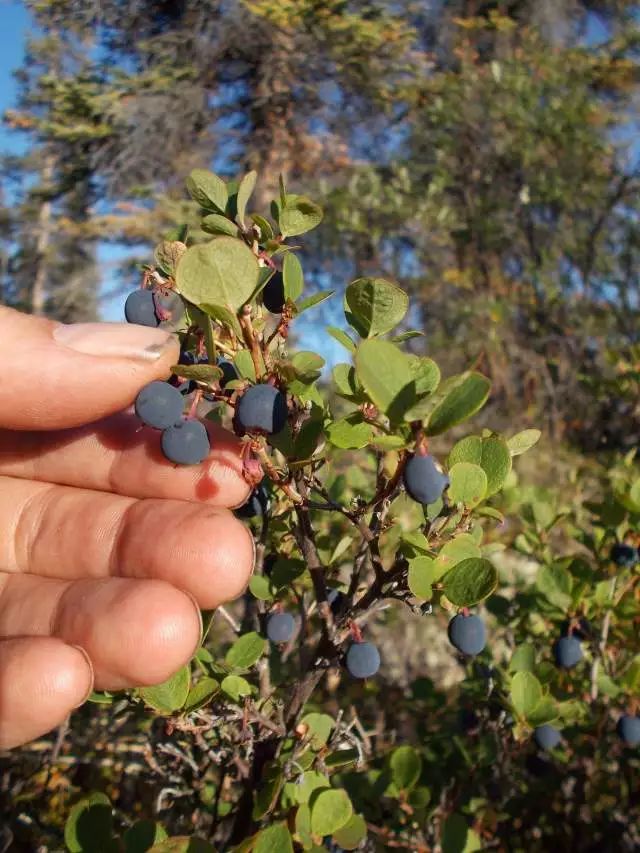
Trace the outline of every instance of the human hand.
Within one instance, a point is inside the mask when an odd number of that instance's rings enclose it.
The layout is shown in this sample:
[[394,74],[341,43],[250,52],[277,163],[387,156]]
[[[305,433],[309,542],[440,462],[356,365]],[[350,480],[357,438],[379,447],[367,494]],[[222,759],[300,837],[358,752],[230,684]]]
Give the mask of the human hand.
[[166,378],[178,358],[178,342],[162,330],[123,324],[85,324],[66,326],[0,307],[0,359],[3,369],[0,398],[0,749],[23,744],[56,726],[96,688],[111,690],[162,682],[187,661],[199,645],[201,634],[200,608],[211,609],[243,592],[253,566],[253,541],[249,532],[226,508],[243,504],[250,489],[242,476],[239,439],[207,422],[212,448],[209,458],[200,466],[175,468],[160,452],[160,433],[141,426],[134,415],[124,411],[147,382]]

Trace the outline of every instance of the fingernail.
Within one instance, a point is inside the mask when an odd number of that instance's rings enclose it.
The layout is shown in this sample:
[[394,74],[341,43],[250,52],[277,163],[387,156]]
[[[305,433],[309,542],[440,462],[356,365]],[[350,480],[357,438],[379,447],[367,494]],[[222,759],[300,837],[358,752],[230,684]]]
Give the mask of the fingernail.
[[74,707],[78,708],[85,704],[94,689],[95,676],[92,662],[86,651],[82,647],[75,645],[71,646],[83,655],[90,671],[90,685],[88,690],[82,701]]
[[94,356],[102,356],[110,358],[127,358],[148,361],[154,361],[164,354],[169,348],[175,347],[177,356],[179,345],[176,338],[162,329],[122,323],[88,323],[82,324],[58,325],[52,334],[56,342],[77,352]]
[[199,620],[199,624],[198,641],[194,654],[202,644],[204,631],[204,625],[202,612],[200,607],[195,597],[188,591],[184,590],[184,592],[191,600],[194,606]]

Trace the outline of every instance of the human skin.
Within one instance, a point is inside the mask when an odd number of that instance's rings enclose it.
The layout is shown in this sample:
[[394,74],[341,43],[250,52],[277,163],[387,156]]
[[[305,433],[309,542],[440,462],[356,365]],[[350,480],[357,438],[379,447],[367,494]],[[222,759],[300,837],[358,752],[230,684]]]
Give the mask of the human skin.
[[245,502],[251,489],[243,478],[239,439],[207,422],[212,447],[208,458],[199,466],[177,467],[162,457],[159,432],[142,426],[130,409],[137,392],[151,380],[167,378],[180,353],[176,339],[162,330],[124,324],[63,325],[0,307],[0,362],[4,370],[0,390],[0,750],[15,747],[54,729],[95,689],[113,690],[162,682],[188,660],[201,642],[201,609],[212,609],[242,593],[253,568],[253,542],[248,530],[228,510]]

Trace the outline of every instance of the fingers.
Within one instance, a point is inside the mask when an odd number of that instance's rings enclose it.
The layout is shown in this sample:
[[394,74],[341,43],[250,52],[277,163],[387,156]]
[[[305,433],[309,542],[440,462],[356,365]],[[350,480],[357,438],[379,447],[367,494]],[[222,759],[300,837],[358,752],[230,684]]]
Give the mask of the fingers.
[[79,428],[49,433],[0,431],[0,474],[103,491],[107,491],[138,498],[155,497],[207,502],[215,506],[235,507],[245,502],[250,492],[250,487],[242,476],[241,441],[224,429],[204,421],[210,437],[212,449],[208,458],[199,466],[176,466],[164,457],[160,448],[160,433],[153,429],[141,428],[139,420],[132,414],[120,413],[95,424]]
[[0,575],[0,637],[33,636],[53,636],[71,645],[81,646],[91,659],[97,689],[115,689],[161,683],[190,659],[199,645],[202,629],[200,611],[190,596],[161,581],[143,581],[114,578],[69,582],[26,575]]
[[162,579],[191,593],[203,608],[208,609],[237,596],[244,590],[253,567],[253,540],[248,529],[228,511],[201,504],[170,500],[137,500],[103,493],[0,477],[0,530],[8,531],[0,545],[0,571],[25,573],[67,579],[114,576]]
[[167,377],[171,366],[178,358],[179,347],[176,339],[163,330],[128,324],[87,324],[65,325],[23,314],[0,306],[0,360],[3,365],[3,380],[0,386],[0,426],[10,429],[44,430],[70,427],[93,421],[125,408],[131,404],[140,388],[150,381]]
[[46,637],[32,637],[0,640],[0,749],[8,749],[44,734],[64,721],[70,712],[85,701],[92,689],[93,677],[91,667],[84,653],[58,639]]

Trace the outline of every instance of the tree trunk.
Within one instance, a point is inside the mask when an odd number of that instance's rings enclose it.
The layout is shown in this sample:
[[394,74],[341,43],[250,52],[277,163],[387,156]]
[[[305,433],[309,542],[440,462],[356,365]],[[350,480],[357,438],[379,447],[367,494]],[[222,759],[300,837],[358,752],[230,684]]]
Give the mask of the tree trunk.
[[[47,294],[47,280],[48,260],[47,255],[51,237],[52,223],[52,201],[44,200],[41,205],[37,222],[37,236],[35,252],[35,269],[31,293],[31,310],[33,314],[41,315],[45,313]],[[53,178],[54,168],[54,159],[52,154],[46,154],[44,161],[41,176],[42,181],[41,186],[45,188],[50,187]]]

